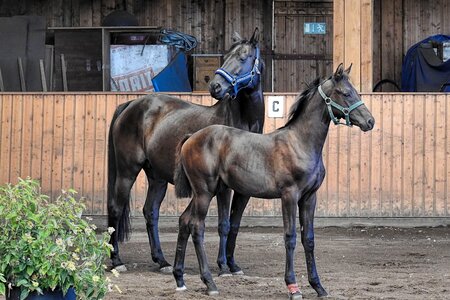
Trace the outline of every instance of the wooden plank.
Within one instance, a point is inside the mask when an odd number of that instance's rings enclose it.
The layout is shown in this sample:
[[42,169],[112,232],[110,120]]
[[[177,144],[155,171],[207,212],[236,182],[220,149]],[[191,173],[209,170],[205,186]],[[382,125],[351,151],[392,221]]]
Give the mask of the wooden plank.
[[446,177],[446,168],[448,164],[446,156],[446,146],[448,138],[448,130],[446,127],[448,120],[446,120],[446,95],[441,94],[436,96],[436,123],[435,147],[435,189],[434,216],[446,216],[446,203],[445,201],[447,196],[446,185],[446,181],[450,179]]
[[17,178],[20,176],[22,160],[21,161],[22,143],[23,129],[22,125],[23,111],[23,95],[18,95],[14,97],[12,104],[11,134],[12,139],[11,140],[11,153],[10,160],[11,158],[10,169],[10,178],[11,182],[17,182]]
[[381,216],[391,216],[392,212],[392,201],[393,169],[392,165],[393,161],[393,156],[392,158],[393,150],[393,123],[393,114],[392,116],[393,108],[393,104],[390,98],[386,96],[382,96],[383,106],[383,111],[382,128],[383,132],[382,141],[382,172],[381,181],[382,185],[381,194]]
[[371,112],[373,116],[376,121],[376,125],[374,129],[370,132],[372,138],[371,167],[371,194],[369,200],[370,211],[370,215],[375,216],[381,216],[381,211],[382,199],[381,195],[382,189],[382,184],[381,175],[384,170],[382,170],[382,157],[383,129],[384,131],[383,122],[384,111],[383,108],[383,98],[379,95],[373,95],[372,98],[372,107]]
[[361,55],[361,91],[368,92],[372,91],[373,83],[373,53],[375,48],[373,48],[373,18],[373,0],[361,0],[361,49],[360,47]]
[[361,176],[361,162],[362,164],[361,155],[361,130],[357,127],[355,127],[350,130],[349,147],[349,171],[347,181],[348,179],[349,193],[349,216],[358,216],[361,209],[361,184],[360,180]]
[[449,133],[450,129],[450,97],[447,93],[446,96],[446,110],[445,108],[446,114],[446,136],[447,138],[445,146],[446,157],[445,164],[446,183],[445,192],[446,197],[445,200],[446,207],[445,208],[445,214],[446,216],[450,216],[450,137]]
[[62,188],[63,162],[63,156],[64,142],[63,138],[64,118],[64,95],[56,95],[54,99],[53,134],[53,138],[52,167],[51,171],[52,175],[52,197],[56,198],[59,195]]
[[435,147],[436,113],[436,104],[435,95],[425,95],[425,105],[424,110],[425,110],[424,133],[425,138],[424,141],[424,197],[424,214],[427,216],[433,216],[435,209],[435,174],[436,170],[435,159],[436,151]]
[[[359,180],[360,184],[360,204],[359,208],[358,215],[363,216],[370,216],[370,204],[371,182],[371,173],[372,141],[372,132],[365,132],[361,134],[360,145],[361,143],[360,160]],[[373,103],[373,96],[368,97],[364,96],[363,98],[366,106],[368,107],[369,111],[372,111]],[[379,120],[375,120],[376,127]]]
[[73,187],[74,163],[74,151],[76,146],[74,138],[75,138],[75,124],[78,120],[75,119],[75,95],[65,95],[63,103],[64,107],[63,108],[64,113],[63,118],[64,125],[63,128],[63,141],[62,174],[62,188],[66,190]]
[[44,96],[33,95],[32,101],[33,111],[32,121],[33,127],[32,145],[31,166],[31,178],[41,181],[42,167],[43,158],[42,160],[43,135],[43,116]]
[[391,216],[401,216],[402,210],[401,212],[403,193],[403,186],[404,182],[403,177],[403,147],[404,143],[403,132],[403,119],[404,115],[403,111],[404,107],[403,96],[399,95],[392,97],[392,166],[392,170],[391,174],[392,178],[392,186],[391,195],[392,203]]
[[11,95],[5,96],[7,95],[1,97],[1,122],[0,139],[1,137],[0,150],[0,166],[2,171],[0,173],[0,183],[2,185],[11,181],[10,177],[11,151],[11,134],[12,112],[12,101],[13,97]]
[[414,199],[414,143],[415,139],[414,116],[414,111],[415,101],[413,94],[404,95],[403,125],[403,134],[404,142],[402,175],[403,179],[403,194],[401,210],[402,216],[407,217],[412,215]]
[[[349,145],[350,133],[349,128],[342,126],[338,126],[338,139],[339,143],[338,148],[338,161],[337,159],[338,167],[338,188],[339,200],[337,210],[337,214],[340,216],[349,216],[349,181],[348,176],[349,172],[350,152]],[[329,126],[333,126],[332,124]]]
[[333,3],[333,9],[334,13],[333,20],[333,30],[334,28],[333,34],[334,38],[333,39],[333,60],[334,64],[333,69],[336,69],[339,64],[345,62],[345,36],[346,32],[345,27],[346,18],[345,11],[345,0],[334,0]]
[[24,70],[22,59],[21,57],[18,57],[18,64],[19,74],[21,90],[22,92],[26,92],[26,86]]
[[54,140],[54,95],[50,95],[44,99],[43,116],[43,134],[42,138],[43,142],[42,149],[42,169],[41,176],[42,192],[45,194],[51,195],[53,190],[52,181],[53,144]]
[[74,139],[73,162],[73,188],[77,191],[80,196],[84,195],[83,185],[84,171],[84,156],[85,146],[84,148],[85,137],[84,133],[85,129],[85,119],[86,95],[75,95],[75,119],[76,121],[74,125]]
[[347,68],[351,64],[353,64],[352,72],[351,73],[351,77],[353,84],[358,91],[362,90],[361,89],[361,28],[361,6],[359,0],[345,0],[345,26],[344,24],[345,35],[344,39],[345,45],[345,56],[344,63]]
[[30,176],[31,178],[32,145],[33,143],[32,139],[34,127],[33,118],[33,97],[30,95],[24,95],[22,98],[23,103],[22,112],[22,143],[21,156],[20,160],[21,162],[21,167],[19,176],[23,178]]
[[414,177],[413,200],[413,216],[420,216],[424,214],[424,162],[425,148],[424,150],[425,136],[425,123],[424,125],[425,117],[425,97],[424,96],[420,97],[416,97],[414,103],[414,128],[415,128],[413,141],[414,147],[414,158],[413,173]]
[[86,198],[86,203],[88,213],[94,213],[94,171],[95,149],[95,119],[96,103],[96,99],[95,95],[87,95],[85,99],[86,99],[85,115],[84,140],[84,161],[83,168],[84,172],[83,179],[83,192],[82,196]]

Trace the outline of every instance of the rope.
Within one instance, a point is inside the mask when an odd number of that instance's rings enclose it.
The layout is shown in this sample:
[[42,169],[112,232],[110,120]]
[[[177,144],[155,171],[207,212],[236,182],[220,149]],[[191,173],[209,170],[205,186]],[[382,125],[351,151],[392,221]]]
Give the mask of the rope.
[[159,40],[161,43],[171,45],[179,49],[187,52],[193,49],[197,46],[197,40],[194,36],[183,33],[176,31],[167,29],[163,29],[160,31],[160,35]]

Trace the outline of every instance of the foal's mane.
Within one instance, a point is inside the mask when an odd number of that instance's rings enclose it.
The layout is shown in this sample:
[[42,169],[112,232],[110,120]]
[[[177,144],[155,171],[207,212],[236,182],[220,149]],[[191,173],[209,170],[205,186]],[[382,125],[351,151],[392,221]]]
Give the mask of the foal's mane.
[[318,77],[312,81],[305,90],[298,95],[295,102],[292,106],[289,115],[288,120],[284,126],[285,127],[289,125],[297,119],[297,118],[305,108],[307,106],[303,104],[308,100],[314,95],[315,91],[323,80],[319,77]]

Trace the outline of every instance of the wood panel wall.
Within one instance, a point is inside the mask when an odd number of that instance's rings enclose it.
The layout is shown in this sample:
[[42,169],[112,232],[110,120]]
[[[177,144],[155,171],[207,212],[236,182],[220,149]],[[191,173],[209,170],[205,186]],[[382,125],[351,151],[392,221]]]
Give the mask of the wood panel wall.
[[[375,130],[363,134],[357,127],[351,128],[331,125],[329,135],[323,153],[327,174],[318,196],[317,216],[337,217],[450,217],[450,96],[443,94],[362,94],[363,98],[376,120]],[[108,128],[113,111],[118,104],[139,96],[135,94],[30,94],[0,94],[0,183],[16,182],[17,178],[29,176],[40,180],[44,192],[54,197],[63,189],[73,187],[86,199],[89,214],[106,215],[106,174],[107,162],[106,153]],[[249,216],[281,216],[280,200],[264,200],[252,199],[245,213]],[[165,216],[178,216],[184,209],[189,199],[176,199],[171,186],[160,213]],[[132,194],[132,213],[141,217],[147,185],[144,175],[140,174]],[[181,94],[182,99],[205,105],[211,105],[216,101],[206,94]],[[284,125],[285,118],[266,118],[265,132],[269,132]],[[295,98],[295,94],[276,94],[285,96],[286,108],[291,106]],[[217,211],[214,200],[209,214],[215,215]]]

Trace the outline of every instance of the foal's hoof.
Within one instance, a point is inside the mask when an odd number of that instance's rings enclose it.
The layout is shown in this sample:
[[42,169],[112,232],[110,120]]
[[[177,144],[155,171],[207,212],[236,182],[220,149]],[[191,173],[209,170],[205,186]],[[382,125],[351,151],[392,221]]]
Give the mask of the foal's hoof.
[[233,275],[241,276],[245,274],[244,273],[242,270],[237,270],[239,271],[231,272],[232,276]]
[[321,292],[323,293],[318,293],[318,297],[319,297],[323,298],[328,297],[328,293],[325,291]]
[[160,272],[164,274],[172,274],[173,270],[173,267],[171,266],[165,266],[167,267],[163,267],[159,269]]
[[126,272],[128,271],[125,265],[119,265],[114,267],[113,266],[113,270],[115,270],[119,272],[120,273]]
[[227,270],[220,270],[218,276],[221,277],[231,277],[232,275],[232,273]]
[[176,292],[181,292],[187,290],[187,288],[184,284],[182,287],[178,287],[176,288]]
[[302,297],[302,293],[300,292],[295,292],[297,293],[289,294],[289,299],[292,300],[300,300],[304,299]]

